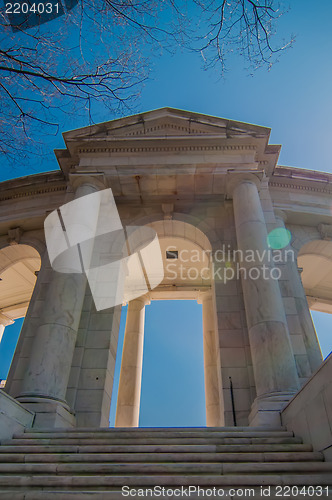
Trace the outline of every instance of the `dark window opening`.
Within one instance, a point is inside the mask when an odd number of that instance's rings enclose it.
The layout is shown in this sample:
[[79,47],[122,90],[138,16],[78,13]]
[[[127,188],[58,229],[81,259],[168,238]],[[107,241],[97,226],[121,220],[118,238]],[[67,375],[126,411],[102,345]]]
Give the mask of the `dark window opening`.
[[178,259],[178,252],[177,250],[174,250],[170,251],[166,251],[166,259]]

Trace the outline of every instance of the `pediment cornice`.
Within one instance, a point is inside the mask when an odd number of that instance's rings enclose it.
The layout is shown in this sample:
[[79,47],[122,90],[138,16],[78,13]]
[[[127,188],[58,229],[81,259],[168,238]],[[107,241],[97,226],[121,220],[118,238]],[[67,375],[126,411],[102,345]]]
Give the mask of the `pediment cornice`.
[[208,115],[170,108],[163,108],[113,120],[67,132],[63,134],[66,144],[74,140],[81,140],[87,137],[89,140],[112,137],[114,138],[163,137],[170,137],[205,136],[209,135],[226,138],[239,137],[245,137],[268,138],[270,134],[269,128],[246,123]]
[[[75,170],[75,165],[84,165],[84,157],[90,157],[96,156],[98,165],[101,157],[113,157],[114,163],[114,158],[128,156],[128,164],[132,164],[131,156],[138,155],[141,160],[146,154],[148,163],[154,155],[154,163],[162,168],[164,164],[170,164],[175,165],[179,156],[189,154],[193,161],[202,164],[217,163],[227,163],[231,154],[233,164],[240,163],[242,168],[243,163],[258,164],[266,170],[267,175],[270,175],[278,159],[280,146],[268,145],[270,132],[269,128],[202,114],[168,108],[163,108],[152,111],[114,120],[67,132],[63,135],[67,149],[55,151],[60,166],[67,178],[69,171]],[[165,157],[168,153],[171,157],[165,163]]]

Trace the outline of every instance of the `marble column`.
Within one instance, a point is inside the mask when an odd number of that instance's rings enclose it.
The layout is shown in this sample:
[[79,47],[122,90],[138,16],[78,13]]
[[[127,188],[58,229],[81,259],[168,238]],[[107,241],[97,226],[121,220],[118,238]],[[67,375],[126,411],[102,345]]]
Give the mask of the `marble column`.
[[[41,314],[39,325],[36,332],[28,367],[24,380],[22,392],[17,399],[37,414],[35,426],[69,426],[74,425],[74,419],[66,402],[65,398],[76,340],[87,281],[84,273],[68,273],[71,263],[70,255],[67,272],[56,272],[50,268],[48,284],[45,291],[44,309]],[[74,178],[75,199],[91,194],[99,190],[102,186],[102,182],[96,181],[87,176],[81,175]],[[91,210],[96,209],[94,216],[97,220],[99,207],[95,205],[89,209],[89,224],[92,220]],[[66,266],[66,259],[64,258],[64,269]],[[82,225],[87,221],[82,220]]]
[[220,412],[220,399],[218,378],[217,357],[217,351],[216,338],[213,303],[211,293],[203,293],[200,298],[202,305],[203,329],[203,341],[204,363],[205,394],[206,414],[206,425],[209,427],[216,427],[220,426],[221,419]]
[[10,319],[7,315],[1,312],[0,313],[0,342],[1,344],[2,337],[6,326],[8,326],[14,323],[14,321]]
[[[295,301],[297,311],[303,334],[303,339],[307,354],[310,367],[312,373],[316,371],[322,363],[323,360],[316,333],[312,320],[306,295],[303,286],[299,270],[298,270],[296,257],[294,252],[294,261],[290,260],[287,260],[287,273],[292,292],[292,296]],[[287,214],[281,210],[276,210],[275,214],[277,226],[285,230],[285,222],[287,218]],[[284,250],[293,250],[289,244]]]
[[115,427],[138,427],[139,423],[139,417],[142,371],[144,335],[145,305],[149,303],[145,295],[129,302],[128,306],[122,357],[116,412]]
[[256,174],[247,174],[243,177],[235,174],[232,180],[232,188],[235,222],[238,248],[242,253],[241,267],[242,266],[241,276],[248,329],[257,396],[253,404],[249,419],[250,425],[280,425],[280,411],[299,388],[299,382],[288,330],[284,308],[278,282],[271,274],[272,264],[267,241],[267,231],[258,191],[260,182]]

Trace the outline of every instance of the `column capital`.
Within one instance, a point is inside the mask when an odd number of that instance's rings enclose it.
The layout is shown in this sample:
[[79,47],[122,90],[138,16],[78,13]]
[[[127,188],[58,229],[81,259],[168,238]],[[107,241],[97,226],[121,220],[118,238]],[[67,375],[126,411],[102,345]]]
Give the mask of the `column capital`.
[[12,324],[14,324],[14,320],[11,319],[11,318],[1,311],[0,312],[0,325],[4,326],[4,327],[8,326]]
[[232,198],[235,189],[240,183],[248,182],[256,185],[258,191],[260,190],[261,182],[264,176],[264,171],[253,170],[247,171],[230,170],[227,171],[226,180],[226,193],[228,198]]
[[151,301],[149,294],[145,294],[145,295],[140,296],[133,299],[127,302],[128,304],[132,303],[136,303],[141,302],[144,306],[149,305],[150,305]]
[[208,291],[201,291],[198,293],[197,302],[199,304],[204,304],[202,303],[206,300],[212,299],[212,291],[210,290],[206,290]]
[[75,191],[80,187],[84,185],[88,185],[98,190],[102,190],[106,188],[106,179],[104,173],[70,173],[69,176],[69,180],[71,185]]

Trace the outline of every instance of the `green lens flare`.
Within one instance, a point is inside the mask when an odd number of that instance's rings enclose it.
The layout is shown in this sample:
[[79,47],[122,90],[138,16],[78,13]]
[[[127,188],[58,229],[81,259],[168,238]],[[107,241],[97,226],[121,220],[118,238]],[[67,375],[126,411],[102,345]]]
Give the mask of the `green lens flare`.
[[269,233],[267,238],[268,246],[273,249],[280,249],[284,248],[290,243],[291,239],[291,233],[288,229],[284,228],[276,228]]

